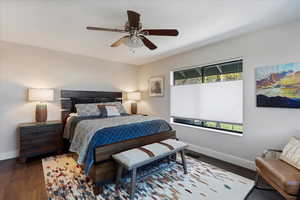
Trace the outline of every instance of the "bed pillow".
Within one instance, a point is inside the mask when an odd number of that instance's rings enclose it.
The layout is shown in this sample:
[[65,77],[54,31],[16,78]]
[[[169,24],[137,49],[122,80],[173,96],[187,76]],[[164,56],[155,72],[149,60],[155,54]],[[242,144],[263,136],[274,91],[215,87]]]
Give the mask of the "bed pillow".
[[116,116],[120,116],[121,115],[117,106],[116,105],[112,105],[109,104],[105,105],[98,105],[98,109],[100,110],[101,116],[106,117]]
[[127,114],[127,113],[124,107],[121,102],[108,102],[104,103],[100,103],[97,105],[113,105],[117,106],[117,110],[118,109],[120,114]]
[[88,98],[71,98],[72,106],[72,110],[70,111],[75,113],[77,112],[76,109],[76,104],[86,104],[97,103],[96,101],[95,103],[95,98],[91,98],[87,97]]
[[289,142],[284,148],[283,152],[280,157],[280,159],[286,162],[291,165],[300,170],[300,139],[295,137],[292,137]]
[[79,116],[78,113],[71,113],[70,112],[69,117],[75,117]]
[[78,116],[100,116],[100,113],[101,115],[99,108],[98,110],[97,104],[77,104],[75,105],[77,112]]

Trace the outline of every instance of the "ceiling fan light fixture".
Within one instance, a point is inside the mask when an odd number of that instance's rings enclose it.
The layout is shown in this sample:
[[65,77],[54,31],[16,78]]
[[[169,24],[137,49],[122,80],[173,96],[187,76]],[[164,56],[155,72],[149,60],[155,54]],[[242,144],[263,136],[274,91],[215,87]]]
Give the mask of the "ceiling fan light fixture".
[[137,36],[135,35],[133,35],[125,39],[124,44],[127,46],[131,48],[141,48],[143,45],[143,41]]
[[88,30],[105,31],[115,32],[122,33],[127,33],[129,34],[122,37],[121,38],[110,45],[112,47],[118,47],[123,44],[124,44],[129,47],[132,52],[134,52],[134,50],[133,49],[142,47],[144,46],[150,50],[154,50],[158,47],[146,37],[144,36],[178,36],[178,33],[179,34],[177,29],[142,29],[142,24],[140,21],[140,14],[136,12],[131,10],[127,10],[127,16],[128,20],[125,24],[124,29],[117,29],[98,27],[92,27],[88,26],[87,28]]

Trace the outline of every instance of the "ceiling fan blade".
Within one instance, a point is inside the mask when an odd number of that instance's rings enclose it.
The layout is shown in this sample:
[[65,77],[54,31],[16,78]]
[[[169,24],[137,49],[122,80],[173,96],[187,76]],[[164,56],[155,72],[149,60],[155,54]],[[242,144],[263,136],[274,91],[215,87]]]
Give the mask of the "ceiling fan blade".
[[111,47],[117,47],[124,43],[126,38],[130,37],[129,36],[125,36],[121,38],[112,44],[111,43]]
[[88,30],[91,30],[104,31],[119,32],[124,33],[122,32],[127,32],[125,30],[117,29],[106,28],[96,27],[87,27]]
[[151,50],[153,50],[157,48],[158,47],[145,37],[141,35],[138,36],[142,39],[142,40],[145,46],[146,46]]
[[140,14],[136,12],[129,10],[127,12],[128,18],[128,22],[131,27],[135,27],[138,28],[140,23]]
[[142,34],[147,35],[165,36],[178,36],[179,32],[178,34],[178,30],[174,29],[145,29],[141,31]]

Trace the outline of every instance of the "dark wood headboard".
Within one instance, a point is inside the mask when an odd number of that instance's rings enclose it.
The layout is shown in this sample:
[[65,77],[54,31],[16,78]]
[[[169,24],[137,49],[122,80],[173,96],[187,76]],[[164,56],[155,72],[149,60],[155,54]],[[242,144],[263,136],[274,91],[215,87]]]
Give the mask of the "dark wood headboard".
[[69,90],[61,90],[61,110],[62,108],[61,115],[62,121],[65,122],[68,116],[72,111],[73,109],[73,105],[71,99],[74,98],[92,98],[103,99],[103,102],[105,102],[105,100],[114,101],[122,101],[122,92],[114,92],[94,91],[89,91]]

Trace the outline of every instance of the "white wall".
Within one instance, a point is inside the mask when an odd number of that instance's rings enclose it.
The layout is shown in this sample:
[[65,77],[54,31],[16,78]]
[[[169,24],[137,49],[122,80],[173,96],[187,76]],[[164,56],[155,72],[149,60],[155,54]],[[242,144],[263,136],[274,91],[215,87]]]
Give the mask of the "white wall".
[[137,83],[138,67],[130,65],[113,62],[105,61],[99,59],[76,55],[55,51],[10,43],[0,41],[0,92],[1,96],[0,101],[0,160],[8,157],[12,157],[16,155],[18,147],[18,137],[16,134],[17,125],[21,122],[29,122],[34,121],[35,104],[26,101],[26,89],[32,87],[56,88],[56,101],[48,104],[48,120],[60,120],[60,114],[59,89],[89,90],[106,91],[124,91],[137,89]]
[[[299,124],[300,116],[300,109],[264,108],[256,108],[255,85],[255,76],[254,69],[257,67],[294,62],[300,62],[300,20],[289,24],[282,25],[251,33],[185,53],[174,56],[152,63],[142,66],[139,73],[139,83],[140,89],[144,91],[143,100],[140,104],[141,112],[157,115],[169,119],[170,109],[170,100],[169,71],[175,68],[202,64],[213,63],[217,61],[231,59],[229,58],[243,57],[244,61],[244,106],[243,104],[244,133],[243,137],[232,136],[208,131],[174,125],[178,136],[183,140],[194,145],[194,149],[217,157],[232,162],[248,167],[253,167],[253,160],[267,148],[282,148],[291,136],[300,135],[300,128]],[[166,88],[164,97],[151,98],[146,91],[148,86],[148,79],[152,76],[159,76],[162,75],[166,78]],[[220,101],[227,100],[220,97]]]

